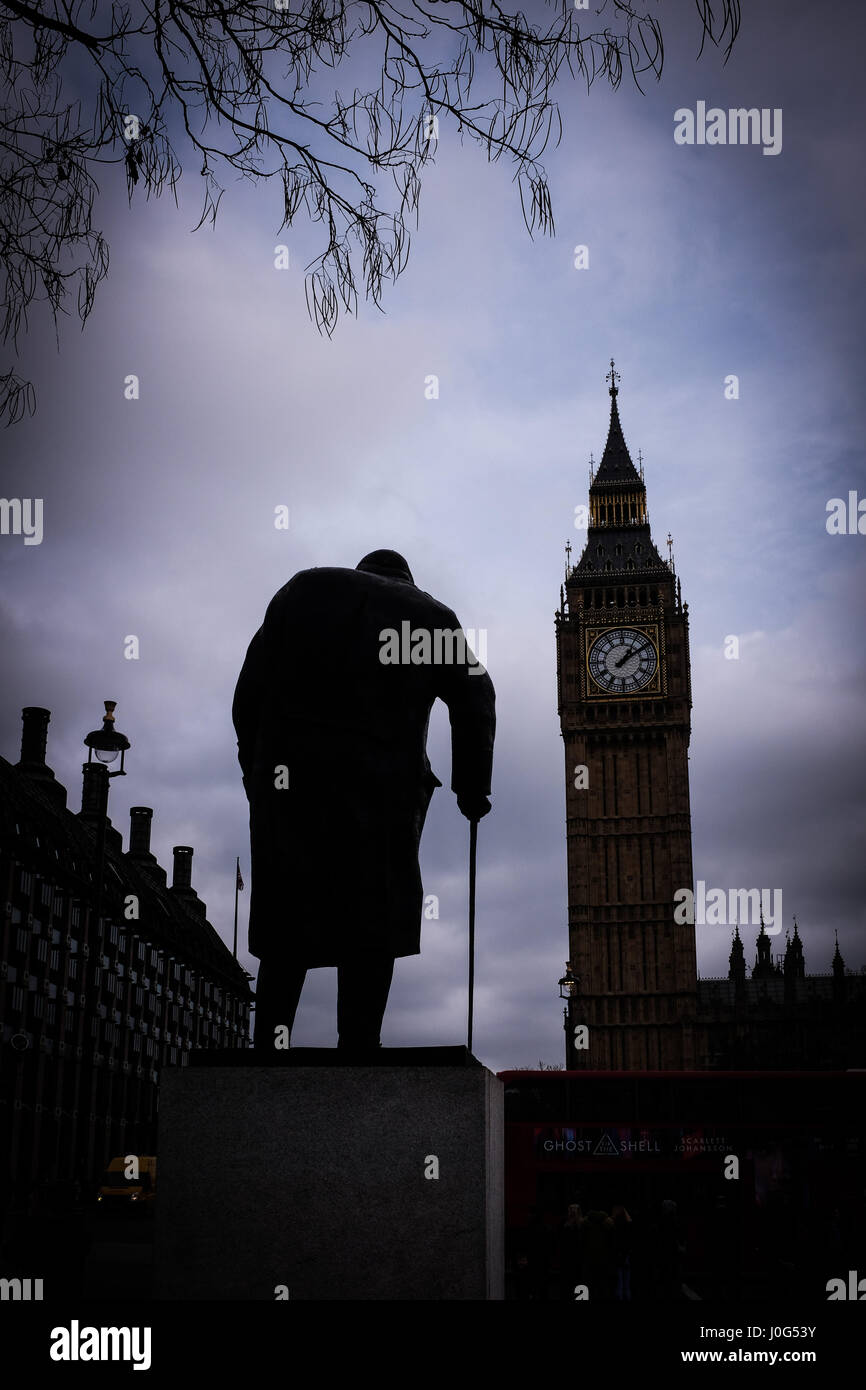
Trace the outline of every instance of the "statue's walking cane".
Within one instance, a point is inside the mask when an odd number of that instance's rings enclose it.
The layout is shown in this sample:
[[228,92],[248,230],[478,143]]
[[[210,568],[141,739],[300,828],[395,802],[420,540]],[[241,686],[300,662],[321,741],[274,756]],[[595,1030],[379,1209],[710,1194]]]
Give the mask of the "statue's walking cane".
[[470,822],[469,900],[469,975],[468,998],[468,1052],[472,1052],[473,1028],[475,928],[475,898],[477,834],[478,821],[473,818]]

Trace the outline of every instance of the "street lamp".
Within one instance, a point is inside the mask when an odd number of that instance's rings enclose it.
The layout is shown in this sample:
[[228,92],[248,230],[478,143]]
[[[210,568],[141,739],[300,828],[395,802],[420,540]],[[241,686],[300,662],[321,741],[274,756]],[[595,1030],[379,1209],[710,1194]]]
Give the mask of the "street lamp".
[[[101,939],[101,919],[104,885],[106,840],[110,778],[126,774],[124,767],[125,752],[130,746],[129,740],[114,727],[116,701],[105,700],[102,729],[91,731],[83,741],[88,748],[87,766],[91,769],[90,793],[95,792],[98,800],[97,871],[93,905],[93,917],[88,922],[87,946],[89,957],[89,970],[84,967],[89,978],[82,981],[89,999],[96,987],[98,954],[97,949]],[[93,1161],[94,1132],[91,1124],[87,1149],[87,1165],[89,1170]],[[117,759],[120,753],[120,767],[110,772],[108,766]],[[95,753],[97,762],[92,762]]]
[[[130,746],[129,739],[114,728],[116,701],[105,700],[104,705],[103,729],[90,732],[83,741],[88,748],[88,766],[92,766],[94,752],[100,767],[93,772],[99,772],[99,807],[97,873],[94,914],[98,932],[101,919],[106,833],[110,779],[117,776],[126,775],[124,767],[125,752]],[[109,772],[107,764],[115,761],[120,753],[120,767]]]
[[566,1037],[566,1070],[574,1070],[574,1064],[573,1005],[579,990],[579,979],[574,976],[571,962],[567,961],[565,965],[565,974],[559,981],[559,997],[567,1002],[563,1010],[564,1026]]
[[572,972],[571,962],[566,962],[566,973],[559,981],[560,998],[568,1000],[576,996],[578,983]]
[[124,766],[125,751],[130,747],[130,742],[125,736],[114,728],[116,701],[105,700],[104,704],[105,712],[102,729],[90,732],[84,741],[89,750],[88,763],[92,762],[94,752],[99,762],[109,764],[115,761],[119,752],[121,759],[120,768],[108,773],[109,777],[125,775]]

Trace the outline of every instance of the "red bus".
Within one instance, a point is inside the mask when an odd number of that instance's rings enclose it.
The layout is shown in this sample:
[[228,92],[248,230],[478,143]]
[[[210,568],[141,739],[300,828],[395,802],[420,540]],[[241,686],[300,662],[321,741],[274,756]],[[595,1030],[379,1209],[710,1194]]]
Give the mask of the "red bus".
[[509,1071],[498,1074],[505,1085],[506,1217],[510,1297],[573,1297],[581,1247],[597,1249],[594,1269],[596,1296],[615,1298],[761,1298],[795,1294],[826,1299],[826,1282],[857,1268],[866,1275],[866,1072],[603,1072]]

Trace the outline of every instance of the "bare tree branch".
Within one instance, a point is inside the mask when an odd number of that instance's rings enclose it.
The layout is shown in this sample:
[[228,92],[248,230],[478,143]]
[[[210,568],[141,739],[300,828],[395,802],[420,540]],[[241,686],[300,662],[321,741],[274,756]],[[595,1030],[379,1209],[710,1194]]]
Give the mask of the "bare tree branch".
[[[489,161],[509,158],[527,231],[554,231],[552,200],[541,156],[563,131],[552,91],[565,73],[590,85],[601,76],[616,90],[626,69],[639,89],[644,74],[660,77],[665,53],[654,0],[598,0],[595,12],[576,11],[571,0],[532,0],[533,19],[488,0],[113,0],[99,36],[89,33],[97,0],[0,0],[0,72],[6,82],[0,110],[0,271],[3,283],[2,341],[14,350],[32,304],[47,304],[56,326],[71,300],[83,325],[108,267],[108,248],[93,219],[99,166],[116,167],[126,181],[128,197],[175,192],[184,165],[192,158],[204,186],[199,226],[216,220],[226,169],[256,182],[277,179],[282,192],[282,232],[302,214],[323,229],[321,250],[306,268],[306,305],[319,330],[331,335],[341,312],[356,313],[360,293],[381,308],[384,284],[396,280],[408,262],[411,216],[417,219],[423,170],[436,156],[435,124],[442,120],[486,151]],[[729,56],[740,25],[740,0],[695,0],[701,27],[701,52],[707,39]],[[8,424],[34,409],[34,388],[10,370],[0,376],[0,415]],[[370,88],[329,89],[329,77],[347,64],[374,77]]]

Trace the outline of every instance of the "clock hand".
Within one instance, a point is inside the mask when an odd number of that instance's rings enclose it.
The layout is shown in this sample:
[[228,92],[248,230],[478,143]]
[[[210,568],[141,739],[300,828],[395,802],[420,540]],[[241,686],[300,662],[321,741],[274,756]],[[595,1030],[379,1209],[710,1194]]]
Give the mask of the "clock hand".
[[633,654],[632,649],[627,649],[624,656],[620,660],[615,662],[614,665],[615,669],[620,669],[630,658]]

